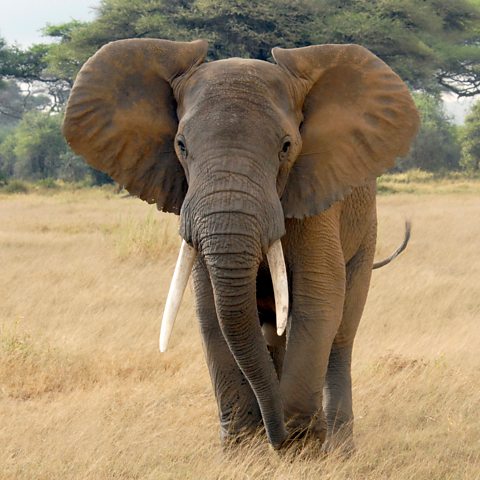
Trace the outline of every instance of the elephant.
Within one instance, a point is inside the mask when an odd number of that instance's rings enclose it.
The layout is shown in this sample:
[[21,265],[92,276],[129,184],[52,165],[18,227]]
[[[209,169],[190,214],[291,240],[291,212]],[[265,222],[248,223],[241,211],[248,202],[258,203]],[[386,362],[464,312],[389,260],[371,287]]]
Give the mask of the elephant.
[[160,347],[165,350],[187,280],[192,275],[196,308],[204,351],[218,407],[221,436],[226,443],[247,437],[261,427],[274,450],[293,444],[298,437],[311,439],[316,446],[335,438],[352,439],[353,426],[351,368],[353,343],[368,293],[376,242],[376,178],[395,164],[396,158],[407,154],[419,125],[418,113],[405,83],[381,60],[363,46],[327,44],[271,51],[274,62],[237,58],[206,62],[208,46],[204,40],[180,42],[149,38],[114,41],[102,47],[83,65],[74,83],[65,113],[63,132],[71,148],[95,168],[108,174],[131,193],[164,211],[178,214],[182,246],[166,304]]

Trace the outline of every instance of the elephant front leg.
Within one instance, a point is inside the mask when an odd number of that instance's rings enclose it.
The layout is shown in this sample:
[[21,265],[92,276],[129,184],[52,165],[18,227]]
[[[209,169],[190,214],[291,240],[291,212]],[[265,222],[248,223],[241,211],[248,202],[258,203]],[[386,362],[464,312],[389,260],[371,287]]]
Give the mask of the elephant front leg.
[[291,283],[292,287],[291,323],[287,337],[287,343],[281,382],[281,388],[285,409],[285,414],[292,437],[307,434],[321,443],[326,439],[327,425],[322,406],[324,385],[331,347],[342,317],[345,287],[345,267],[339,237],[336,233],[328,233],[321,230],[325,226],[313,224],[304,235],[298,235],[301,241],[307,242],[313,236],[317,240],[324,238],[320,249],[315,243],[315,249],[308,245],[296,244],[295,255],[290,254]]
[[236,442],[246,435],[256,431],[262,421],[260,410],[255,396],[247,380],[239,368],[226,342],[219,325],[215,308],[212,287],[203,259],[198,258],[193,271],[193,277],[196,302],[196,311],[200,324],[204,350],[218,407],[219,416],[221,427],[221,438],[223,443]]

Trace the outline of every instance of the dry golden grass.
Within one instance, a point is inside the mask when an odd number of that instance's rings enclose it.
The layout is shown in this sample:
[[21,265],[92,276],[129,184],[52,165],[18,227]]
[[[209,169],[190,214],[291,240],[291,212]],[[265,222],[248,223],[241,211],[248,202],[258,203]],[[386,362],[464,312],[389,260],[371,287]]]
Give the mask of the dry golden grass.
[[450,172],[447,174],[440,175],[415,169],[403,173],[389,174],[385,174],[378,179],[378,191],[381,193],[413,193],[422,195],[429,194],[473,193],[480,194],[480,178],[478,174],[474,176],[464,172]]
[[104,190],[0,195],[0,479],[309,479],[474,479],[480,476],[480,286],[480,197],[478,193],[380,196],[378,258],[386,255],[401,241],[404,217],[413,218],[413,233],[410,247],[394,264],[374,272],[368,303],[357,338],[354,356],[354,395],[357,452],[347,459],[333,453],[324,458],[311,458],[306,451],[294,456],[280,456],[269,450],[263,439],[227,454],[220,447],[215,405],[195,319],[191,292],[187,294],[167,354],[157,353],[160,315],[176,257],[177,223],[174,216],[159,215],[139,200],[118,197]]

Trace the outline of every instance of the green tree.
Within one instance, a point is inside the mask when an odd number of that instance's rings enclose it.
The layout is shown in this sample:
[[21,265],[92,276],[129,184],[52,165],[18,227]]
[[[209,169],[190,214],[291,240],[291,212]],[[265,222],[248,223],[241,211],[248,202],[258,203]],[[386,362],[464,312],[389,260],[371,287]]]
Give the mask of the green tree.
[[213,60],[234,56],[263,59],[269,58],[271,48],[276,45],[290,47],[308,45],[309,32],[308,28],[313,17],[313,8],[303,1],[269,0],[259,3],[246,0],[225,0],[221,1],[201,0],[101,0],[97,16],[93,22],[85,23],[73,22],[56,26],[49,26],[44,30],[47,35],[60,39],[58,45],[53,46],[48,55],[49,71],[56,76],[66,76],[73,78],[85,60],[101,46],[109,41],[127,38],[152,37],[186,41],[198,38],[206,38],[210,44],[209,58]]
[[4,137],[5,138],[0,138],[0,179],[9,178],[14,175],[15,164],[16,160],[15,149],[15,137],[12,131],[8,131]]
[[23,104],[17,84],[13,81],[0,81],[0,126],[6,126],[4,125],[14,124],[20,120],[23,113],[22,103]]
[[194,8],[181,12],[181,16],[177,14],[177,24],[182,27],[184,32],[194,32],[197,36],[207,39],[210,45],[210,59],[217,59],[226,58],[235,56],[265,60],[271,59],[271,49],[276,45],[288,48],[305,46],[310,44],[311,30],[316,12],[315,7],[304,1],[292,1],[284,0],[257,2],[252,2],[248,0],[226,0],[219,2],[212,0],[194,2]]
[[329,0],[266,0],[262,2],[238,0],[101,0],[95,21],[85,23],[73,22],[46,28],[45,33],[59,39],[59,43],[50,47],[46,57],[49,73],[55,77],[72,79],[84,61],[102,45],[112,40],[136,37],[154,37],[178,40],[205,38],[210,42],[209,59],[218,59],[233,56],[268,59],[273,46],[298,47],[318,43],[359,43],[370,49],[395,69],[413,88],[433,92],[446,89],[465,96],[480,93],[480,6],[478,1],[462,0]]
[[414,141],[410,152],[408,156],[399,160],[397,170],[404,171],[413,168],[418,168],[428,171],[457,170],[460,165],[460,145],[457,139],[455,128],[450,119],[445,112],[443,103],[439,97],[426,94],[415,94],[414,99],[421,116],[421,127],[419,133]]
[[462,96],[470,96],[480,93],[480,2],[466,0],[315,0],[319,13],[316,17],[316,27],[311,38],[314,43],[355,43],[363,45],[371,50],[393,68],[412,88],[432,92],[444,89],[454,92]]
[[53,45],[41,44],[34,45],[26,49],[22,49],[15,45],[11,46],[7,45],[4,39],[0,37],[0,80],[9,79],[19,81],[26,85],[30,93],[29,97],[33,99],[38,96],[44,99],[49,99],[50,107],[54,110],[60,110],[68,97],[71,88],[72,78],[65,75],[60,76],[56,76],[54,72],[49,70],[48,53]]
[[480,172],[480,101],[477,101],[472,108],[465,120],[465,124],[461,132],[462,148],[462,156],[461,163],[462,167],[471,172]]
[[22,117],[25,112],[32,110],[42,110],[46,108],[50,105],[50,100],[46,94],[41,90],[34,89],[33,91],[28,89],[23,93],[16,81],[12,80],[3,80],[0,85],[0,127],[5,126],[14,126]]
[[61,119],[60,115],[49,115],[45,113],[32,111],[25,114],[23,118],[9,136],[3,142],[0,149],[0,156],[5,159],[1,162],[5,164],[4,169],[7,173],[23,179],[35,180],[52,177],[57,179],[61,166],[61,156],[67,149],[66,143],[61,133],[60,127]]
[[99,185],[113,182],[108,176],[89,167],[82,158],[74,154],[68,146],[61,132],[62,115],[36,111],[32,111],[25,114],[20,122],[14,127],[4,131],[0,130],[0,178],[7,178],[14,177],[25,180],[38,180],[48,178],[57,178],[68,181],[77,181],[82,180],[86,177],[90,177],[92,184]]
[[[57,177],[68,182],[73,182],[82,180],[89,175],[92,179],[92,184],[101,186],[102,182],[96,182],[95,175],[96,170],[88,166],[82,157],[78,156],[69,148],[65,145],[65,150],[59,155],[60,166]],[[109,176],[109,182],[103,182],[104,183],[112,182]]]
[[61,164],[60,159],[61,154],[65,151],[65,142],[61,133],[60,125],[61,119],[59,115],[50,115],[39,112],[30,112],[25,115],[15,131],[15,137],[16,143],[14,152],[16,156],[15,175],[21,178],[28,179],[57,178]]

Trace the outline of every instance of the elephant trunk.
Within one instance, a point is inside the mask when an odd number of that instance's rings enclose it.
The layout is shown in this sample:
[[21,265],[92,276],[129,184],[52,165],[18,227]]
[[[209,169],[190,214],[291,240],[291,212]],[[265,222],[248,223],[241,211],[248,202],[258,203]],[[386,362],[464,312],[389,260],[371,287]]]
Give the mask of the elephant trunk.
[[[204,259],[211,280],[216,311],[221,330],[238,366],[251,386],[257,400],[270,443],[276,448],[280,447],[286,436],[279,382],[262,333],[258,316],[256,297],[256,279],[260,262],[273,243],[277,244],[277,258],[281,254],[283,260],[279,239],[284,233],[284,216],[273,182],[270,189],[268,182],[252,175],[248,172],[211,172],[208,178],[197,177],[193,180],[182,208],[180,232],[187,243],[193,246]],[[271,261],[272,265],[279,266],[278,262]]]
[[238,237],[230,236],[227,242],[222,238],[210,237],[207,246],[201,250],[205,260],[213,288],[215,305],[220,327],[228,345],[239,367],[250,384],[258,402],[269,441],[276,449],[281,446],[286,437],[279,383],[261,331],[256,304],[256,286],[255,282],[259,264],[259,255],[254,250],[252,245],[255,241],[243,235]]

